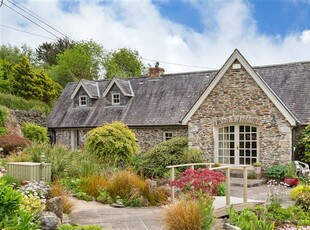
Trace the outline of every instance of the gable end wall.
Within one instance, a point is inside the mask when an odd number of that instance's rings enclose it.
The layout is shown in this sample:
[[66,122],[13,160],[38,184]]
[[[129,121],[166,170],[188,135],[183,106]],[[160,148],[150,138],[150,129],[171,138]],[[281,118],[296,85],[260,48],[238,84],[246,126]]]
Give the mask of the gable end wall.
[[[280,163],[286,163],[291,160],[292,140],[292,133],[290,124],[248,73],[244,68],[233,70],[231,66],[225,74],[191,118],[188,124],[189,134],[189,142],[190,146],[200,147],[204,152],[206,156],[210,161],[214,161],[215,150],[214,133],[217,127],[232,124],[250,124],[258,127],[259,135],[259,147],[260,157],[259,159],[265,166]],[[276,126],[271,126],[271,120],[274,115],[276,119]]]

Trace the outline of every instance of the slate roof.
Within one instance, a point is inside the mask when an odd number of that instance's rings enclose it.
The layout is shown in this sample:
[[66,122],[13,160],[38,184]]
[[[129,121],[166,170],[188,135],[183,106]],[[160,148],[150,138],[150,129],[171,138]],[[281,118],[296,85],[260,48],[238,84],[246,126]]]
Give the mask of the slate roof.
[[[105,101],[103,98],[96,100],[95,104],[91,107],[73,107],[73,100],[69,98],[79,83],[69,83],[62,93],[49,116],[48,123],[48,127],[53,128],[94,127],[99,126],[106,122],[111,122],[116,120],[120,120],[130,126],[148,126],[171,125],[181,125],[181,121],[194,104],[199,98],[217,74],[218,70],[210,71],[172,74],[167,74],[158,78],[138,77],[140,78],[117,79],[123,90],[129,93],[133,92],[134,96],[130,97],[126,106],[105,106]],[[300,62],[278,65],[255,67],[253,68],[269,86],[280,99],[281,101],[299,121],[302,124],[306,124],[310,118],[310,62]],[[99,85],[100,96],[101,96],[111,81],[109,80],[101,80],[92,82]]]

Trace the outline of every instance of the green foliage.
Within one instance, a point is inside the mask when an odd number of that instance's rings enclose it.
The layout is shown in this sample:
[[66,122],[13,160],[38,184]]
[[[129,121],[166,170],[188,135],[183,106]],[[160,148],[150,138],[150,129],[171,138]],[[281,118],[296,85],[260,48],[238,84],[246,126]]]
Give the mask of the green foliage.
[[[15,214],[18,210],[19,208],[20,202],[22,198],[21,194],[18,191],[14,190],[12,186],[7,183],[4,179],[0,179],[0,220],[1,220],[7,216],[11,216]],[[1,228],[1,223],[0,226]]]
[[302,134],[302,144],[303,144],[305,148],[304,155],[302,157],[303,160],[307,162],[310,162],[310,122],[303,131]]
[[48,43],[50,42],[44,42],[41,46],[40,44],[36,50],[37,58],[45,63],[45,65],[50,66],[57,64],[57,55],[62,54],[65,50],[73,48],[75,43],[73,41],[66,37],[62,38],[58,38],[56,42]]
[[[5,217],[0,224],[0,226],[3,229],[12,230],[10,229],[19,230],[39,230],[40,228],[39,224],[35,218],[32,214],[24,210],[20,209],[18,209],[18,211],[15,215],[9,216],[5,216]],[[1,225],[2,223],[2,227]]]
[[309,212],[310,210],[310,186],[304,186],[299,194],[296,195],[296,204],[302,208],[304,210]]
[[48,114],[50,112],[51,108],[45,103],[41,101],[37,100],[27,100],[21,97],[18,97],[10,94],[6,94],[0,93],[0,105],[6,106],[6,107],[10,109],[23,110],[36,110],[44,112],[46,114]]
[[100,78],[100,72],[103,68],[102,63],[104,54],[104,50],[102,46],[98,44],[93,41],[82,41],[75,44],[73,48],[67,49],[62,53],[57,56],[57,65],[53,65],[48,71],[49,76],[55,81],[59,83],[63,88],[68,82],[77,81],[83,78],[84,79],[92,80]]
[[1,59],[9,63],[13,64],[13,65],[18,63],[23,54],[22,53],[22,52],[18,47],[9,45],[0,45],[0,59]]
[[106,169],[100,160],[94,155],[85,150],[71,150],[63,146],[58,145],[52,146],[46,143],[33,143],[27,147],[25,151],[26,151],[29,159],[34,162],[41,162],[41,155],[43,152],[46,158],[45,162],[52,164],[52,179],[54,180],[58,178],[73,177],[77,178],[94,174],[97,174],[104,171]]
[[225,196],[226,192],[226,186],[224,182],[222,183],[220,183],[218,187],[217,196]]
[[5,124],[6,118],[8,111],[9,110],[5,107],[0,105],[0,135],[2,135],[7,134],[7,130],[4,126]]
[[284,177],[291,178],[298,178],[296,170],[296,167],[294,163],[292,162],[288,164],[287,165],[286,169],[287,169],[285,172]]
[[168,170],[166,167],[170,165],[173,165],[189,163],[197,163],[202,162],[201,151],[197,150],[188,149],[188,139],[185,137],[176,137],[169,140],[156,145],[149,150],[144,154],[143,153],[142,158],[138,165],[136,165],[137,169],[143,172],[145,176],[150,177],[163,177]]
[[6,174],[4,175],[3,175],[1,179],[5,181],[6,184],[10,185],[14,188],[20,187],[21,185],[21,184],[20,180]]
[[200,196],[198,200],[199,206],[199,210],[200,214],[202,217],[202,229],[207,230],[211,229],[213,223],[215,218],[214,219],[213,213],[214,209],[213,205],[213,201],[211,197],[209,196]]
[[33,195],[34,194],[31,194],[27,195],[23,195],[22,199],[21,200],[21,206],[20,206],[22,210],[24,210],[29,213],[37,213],[43,210],[43,205],[41,201],[38,197]]
[[285,174],[287,170],[287,166],[285,165],[273,165],[275,166],[271,166],[267,168],[265,172],[266,176],[268,176],[270,178],[279,179],[283,179]]
[[29,139],[30,141],[44,143],[44,142],[48,142],[47,132],[47,128],[35,124],[33,123],[27,122],[22,124],[22,131],[25,137]]
[[117,165],[120,163],[130,163],[133,157],[139,150],[139,146],[137,143],[137,139],[135,135],[126,125],[121,122],[114,122],[111,124],[106,124],[100,127],[90,130],[87,134],[86,142],[85,147],[92,153],[100,157],[106,162],[110,162]]
[[3,127],[5,123],[8,110],[6,107],[0,105],[0,126]]
[[0,92],[6,93],[11,91],[11,81],[10,81],[12,76],[13,66],[12,64],[8,62],[3,59],[0,59]]
[[106,72],[105,77],[109,79],[111,79],[114,77],[120,77],[124,78],[129,77],[134,77],[141,76],[145,69],[144,65],[142,64],[141,59],[137,51],[125,48],[118,49],[120,50],[110,52],[105,56],[103,64]]
[[14,66],[13,76],[12,81],[12,92],[14,95],[22,97],[26,99],[34,99],[41,100],[47,103],[49,103],[60,94],[61,87],[56,83],[51,80],[45,73],[43,69],[36,73],[32,66],[30,64],[27,58],[23,56],[20,62]]

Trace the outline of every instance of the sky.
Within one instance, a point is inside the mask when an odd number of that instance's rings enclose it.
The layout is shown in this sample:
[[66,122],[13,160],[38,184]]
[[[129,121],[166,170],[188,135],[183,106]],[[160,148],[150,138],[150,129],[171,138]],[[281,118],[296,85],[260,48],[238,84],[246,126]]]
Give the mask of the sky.
[[[101,44],[108,50],[114,50],[125,47],[133,49],[138,51],[145,65],[154,65],[157,60],[167,73],[199,71],[220,68],[235,49],[239,50],[252,66],[267,65],[300,61],[310,61],[310,0],[152,0],[103,0],[99,1],[91,0],[3,0],[2,6],[0,1],[0,43],[14,45],[19,47],[24,44],[34,48],[45,42],[52,42],[63,34],[76,41],[91,39]],[[14,11],[17,11],[33,21],[32,22]],[[33,15],[41,19],[45,24],[37,20]],[[32,15],[26,14],[28,10]],[[45,30],[36,25],[42,26]]]

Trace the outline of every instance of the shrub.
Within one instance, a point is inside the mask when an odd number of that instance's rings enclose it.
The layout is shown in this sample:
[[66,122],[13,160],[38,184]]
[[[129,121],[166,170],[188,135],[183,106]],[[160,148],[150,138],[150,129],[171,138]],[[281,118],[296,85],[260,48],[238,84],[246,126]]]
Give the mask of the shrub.
[[46,143],[34,143],[29,145],[25,150],[29,156],[30,160],[34,162],[41,162],[41,154],[44,153],[45,157],[45,162],[52,164],[52,180],[56,180],[58,178],[63,178],[67,177],[72,178],[76,178],[89,176],[93,174],[97,174],[105,171],[105,168],[95,155],[91,154],[85,150],[71,150],[64,146],[59,145],[51,146]]
[[108,182],[106,178],[100,175],[94,175],[90,176],[81,178],[78,184],[78,185],[82,191],[91,196],[95,198],[97,198],[99,195],[101,190],[105,188],[107,186]]
[[3,149],[4,154],[6,155],[10,153],[11,152],[16,151],[20,148],[25,148],[26,146],[30,144],[29,140],[25,138],[15,135],[0,135],[0,145]]
[[48,142],[47,132],[47,128],[35,124],[33,123],[27,122],[22,124],[22,131],[25,137],[34,142],[39,142],[43,143],[44,142]]
[[199,200],[186,199],[182,199],[179,203],[168,206],[170,207],[166,211],[164,217],[164,222],[168,230],[183,230],[196,229],[207,230],[211,229],[212,224],[214,220],[213,215],[212,217],[213,211],[212,200],[211,198],[205,199],[202,197],[200,197]]
[[[136,174],[132,172],[128,171],[122,171],[115,173],[109,182],[105,190],[106,190],[109,195],[114,201],[121,200],[125,205],[130,206],[142,206],[150,204],[151,205],[157,205],[162,204],[166,202],[168,197],[168,191],[164,188],[160,188],[150,189],[149,183],[146,182]],[[147,202],[144,201],[147,200]]]
[[308,211],[310,211],[310,186],[304,186],[301,192],[296,198],[296,205],[300,206],[303,210]]
[[143,172],[145,176],[150,177],[163,177],[167,171],[170,171],[166,168],[168,165],[172,165],[188,163],[197,163],[202,162],[201,151],[198,150],[188,149],[188,139],[185,137],[176,137],[169,140],[156,145],[149,150],[143,155],[139,166],[137,167],[139,171]]
[[285,165],[273,165],[275,166],[271,166],[266,169],[265,173],[269,178],[278,179],[283,179],[285,174],[287,170],[287,166]]
[[27,100],[21,97],[14,96],[9,94],[0,93],[0,105],[2,105],[10,109],[17,110],[36,110],[44,112],[46,114],[48,114],[50,112],[51,108],[45,103],[41,101],[37,100]]
[[72,211],[74,204],[70,201],[69,196],[70,193],[64,189],[64,187],[59,183],[61,182],[57,181],[52,184],[50,193],[52,197],[55,197],[60,196],[62,201],[63,211],[64,213],[68,214]]
[[310,162],[310,122],[303,131],[302,134],[302,141],[301,141],[304,146],[305,150],[303,153],[302,159],[307,162]]
[[291,190],[290,194],[290,198],[293,200],[296,200],[298,196],[299,197],[301,195],[305,186],[303,185],[299,185],[297,186]]
[[128,171],[121,171],[114,174],[114,175],[109,182],[106,189],[109,193],[112,199],[115,200],[119,197],[123,199],[125,198],[126,199],[130,198],[130,194],[133,188],[136,188],[140,190],[145,186],[144,182],[139,176],[132,172]]
[[225,181],[225,177],[222,173],[209,170],[210,169],[199,169],[195,170],[191,169],[187,169],[187,170],[179,174],[177,179],[173,181],[170,182],[170,186],[175,186],[185,193],[188,192],[194,192],[201,191],[201,192],[209,194],[213,196],[217,195],[220,183],[224,182]]
[[107,162],[110,162],[114,164],[127,163],[131,162],[134,155],[139,152],[139,146],[137,143],[137,139],[135,135],[126,125],[121,122],[114,122],[111,124],[106,124],[100,127],[90,130],[87,134],[85,147],[92,153],[99,156]]
[[23,195],[21,202],[21,209],[26,211],[30,213],[37,213],[41,211],[43,211],[43,207],[44,207],[42,202],[41,201],[38,197],[33,195],[34,194],[31,194],[27,195]]
[[20,187],[21,185],[21,184],[20,180],[6,174],[7,175],[3,175],[1,179],[2,180],[4,180],[6,184],[13,186],[15,188]]
[[[2,220],[6,216],[10,216],[14,215],[18,211],[21,199],[23,199],[22,198],[21,194],[18,191],[14,190],[12,186],[6,183],[6,181],[2,179],[0,179],[0,220]],[[1,224],[0,226],[1,228]]]

